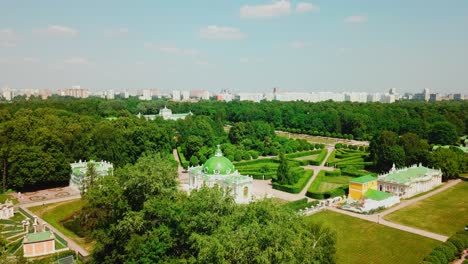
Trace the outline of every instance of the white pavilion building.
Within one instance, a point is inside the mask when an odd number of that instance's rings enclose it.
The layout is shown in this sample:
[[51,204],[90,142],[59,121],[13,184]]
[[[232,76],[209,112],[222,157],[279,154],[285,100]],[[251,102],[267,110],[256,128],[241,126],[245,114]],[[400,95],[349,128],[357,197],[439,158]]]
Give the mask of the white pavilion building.
[[252,199],[252,189],[253,177],[240,175],[230,160],[223,156],[221,149],[218,145],[215,155],[206,161],[204,165],[189,168],[189,191],[203,187],[201,186],[216,187],[220,187],[233,196],[236,203],[242,204],[249,203]]

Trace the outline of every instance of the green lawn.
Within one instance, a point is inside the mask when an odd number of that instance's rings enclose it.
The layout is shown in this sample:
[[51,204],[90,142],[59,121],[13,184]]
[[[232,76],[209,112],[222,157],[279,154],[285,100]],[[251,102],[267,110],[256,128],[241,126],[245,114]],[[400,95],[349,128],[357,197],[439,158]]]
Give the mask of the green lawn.
[[333,212],[327,211],[323,211],[307,217],[310,222],[317,223],[322,223],[336,231],[337,235],[337,263],[360,263],[372,264],[385,263],[392,264],[419,263],[436,246],[441,242],[374,223]]
[[296,160],[315,160],[318,156],[318,154],[316,154],[312,155],[305,156],[294,158]]
[[13,197],[8,194],[0,194],[0,203],[4,203],[8,198],[10,200],[14,203],[12,204],[17,204],[18,202],[18,200],[17,199]]
[[37,215],[56,228],[65,235],[74,241],[87,250],[92,249],[94,245],[94,241],[89,241],[85,238],[80,237],[68,229],[63,226],[62,221],[68,219],[76,213],[82,208],[84,204],[82,199],[51,204],[37,206],[29,208],[30,211]]
[[464,181],[449,189],[390,214],[384,217],[386,220],[399,223],[406,225],[411,226],[447,236],[451,236],[456,232],[463,229],[468,223],[467,217],[468,213],[468,182]]

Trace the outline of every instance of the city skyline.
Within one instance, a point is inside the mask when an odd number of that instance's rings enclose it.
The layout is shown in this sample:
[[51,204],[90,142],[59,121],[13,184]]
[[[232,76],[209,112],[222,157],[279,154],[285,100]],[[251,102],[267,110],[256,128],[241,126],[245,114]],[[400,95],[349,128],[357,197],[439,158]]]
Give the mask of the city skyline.
[[463,72],[468,66],[468,37],[465,30],[468,25],[468,5],[466,1],[457,0],[442,4],[438,1],[400,1],[385,3],[370,1],[339,1],[332,4],[325,1],[232,1],[221,3],[209,0],[201,4],[195,1],[183,2],[150,1],[137,4],[111,1],[68,3],[49,1],[23,3],[0,1],[3,12],[0,18],[0,87],[9,86],[14,89],[33,88],[57,89],[78,84],[91,90],[159,88],[166,91],[201,89],[216,91],[224,89],[241,92],[266,92],[276,87],[293,92],[382,92],[394,87],[400,91],[419,92],[424,88],[441,93],[464,93],[468,87],[468,76]]

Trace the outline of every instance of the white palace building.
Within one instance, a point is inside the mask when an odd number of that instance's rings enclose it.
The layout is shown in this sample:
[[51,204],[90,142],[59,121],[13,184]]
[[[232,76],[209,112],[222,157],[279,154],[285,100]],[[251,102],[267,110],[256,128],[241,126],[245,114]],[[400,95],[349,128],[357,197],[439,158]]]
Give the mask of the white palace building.
[[386,174],[378,176],[378,190],[391,193],[400,197],[401,198],[409,198],[420,193],[428,191],[442,184],[442,171],[428,168],[420,165],[415,165],[406,168],[396,169],[394,164],[390,171]]

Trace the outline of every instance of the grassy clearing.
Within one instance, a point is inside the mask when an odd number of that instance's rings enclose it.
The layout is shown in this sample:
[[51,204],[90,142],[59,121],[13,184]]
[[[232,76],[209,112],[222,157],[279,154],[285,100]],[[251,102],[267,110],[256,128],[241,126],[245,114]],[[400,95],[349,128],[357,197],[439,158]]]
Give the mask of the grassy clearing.
[[51,225],[56,228],[65,235],[77,243],[84,248],[89,251],[94,247],[95,241],[91,241],[86,238],[80,237],[76,234],[70,230],[64,227],[62,222],[68,219],[78,212],[84,205],[84,201],[80,199],[76,200],[63,202],[38,206],[29,208],[29,210],[43,219]]
[[314,154],[316,155],[312,155],[300,157],[294,158],[296,160],[315,160],[318,156],[318,154]]
[[422,229],[436,233],[450,236],[458,231],[463,229],[466,224],[468,224],[466,216],[468,215],[468,201],[467,197],[468,191],[468,182],[464,181],[445,191],[406,207],[384,217],[386,220]]
[[11,194],[0,194],[0,203],[4,203],[8,198],[10,200],[14,203],[12,204],[17,204],[18,202],[18,200],[10,195]]
[[401,264],[410,263],[419,263],[436,246],[441,242],[381,225],[334,212],[324,211],[306,218],[312,223],[321,223],[336,231],[337,235],[337,263],[357,263],[392,264],[397,263]]

